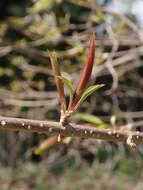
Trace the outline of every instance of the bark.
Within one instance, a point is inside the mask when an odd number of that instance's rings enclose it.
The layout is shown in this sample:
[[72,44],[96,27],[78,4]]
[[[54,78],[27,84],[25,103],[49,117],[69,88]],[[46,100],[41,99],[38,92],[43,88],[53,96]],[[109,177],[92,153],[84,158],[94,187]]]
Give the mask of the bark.
[[73,137],[86,138],[92,138],[104,140],[108,141],[121,142],[125,143],[131,147],[133,147],[138,144],[142,144],[143,142],[143,133],[138,131],[134,132],[135,131],[130,131],[120,130],[122,131],[107,129],[103,129],[95,127],[91,127],[84,125],[78,125],[73,123],[69,123],[65,126],[63,126],[58,122],[45,121],[33,120],[17,118],[3,117],[1,115],[0,120],[0,130],[17,131],[33,132],[50,134],[52,135],[59,134],[64,137],[68,137],[69,136]]

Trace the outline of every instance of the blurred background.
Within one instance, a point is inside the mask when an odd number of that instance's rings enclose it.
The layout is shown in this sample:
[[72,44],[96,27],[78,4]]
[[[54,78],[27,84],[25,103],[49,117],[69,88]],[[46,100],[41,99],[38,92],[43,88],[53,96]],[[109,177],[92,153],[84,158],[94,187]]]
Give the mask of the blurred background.
[[[95,46],[96,44],[95,59],[90,85],[103,83],[106,85],[87,99],[71,119],[72,122],[81,123],[88,123],[97,127],[110,128],[122,130],[134,130],[142,131],[143,123],[143,22],[143,0],[86,0],[25,0],[21,1],[15,0],[0,0],[0,114],[4,116],[17,117],[44,120],[58,121],[60,116],[60,106],[52,71],[48,55],[48,51],[55,50],[59,61],[63,76],[69,79],[73,84],[75,89],[86,60],[89,48],[89,43],[92,33],[96,33]],[[123,144],[90,139],[66,138],[62,144],[56,144],[55,137],[49,137],[44,134],[33,134],[22,132],[14,132],[0,131],[0,190],[18,190],[16,189],[28,190],[69,190],[115,189],[120,190],[124,189],[143,190],[143,146],[139,145],[135,150],[130,150],[127,146]],[[36,148],[44,141],[46,145],[43,150]],[[68,100],[68,91],[65,87],[66,94]]]

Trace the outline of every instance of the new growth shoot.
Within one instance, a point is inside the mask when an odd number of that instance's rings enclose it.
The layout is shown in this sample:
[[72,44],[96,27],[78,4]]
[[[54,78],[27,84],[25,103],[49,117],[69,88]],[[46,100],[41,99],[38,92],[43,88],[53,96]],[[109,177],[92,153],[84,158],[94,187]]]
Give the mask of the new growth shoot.
[[[51,62],[55,80],[56,84],[60,99],[61,107],[61,115],[60,124],[61,122],[62,126],[66,126],[67,122],[67,120],[71,115],[80,105],[86,98],[98,89],[105,85],[102,84],[98,85],[94,85],[87,88],[87,85],[91,75],[94,62],[95,50],[95,34],[93,34],[91,40],[90,44],[90,48],[86,63],[84,67],[83,71],[81,75],[79,83],[75,91],[75,93],[73,87],[70,81],[64,77],[61,76],[60,68],[56,57],[55,52],[49,54]],[[64,91],[63,82],[66,84],[69,90],[70,94],[70,99],[68,107],[66,104],[66,100]]]

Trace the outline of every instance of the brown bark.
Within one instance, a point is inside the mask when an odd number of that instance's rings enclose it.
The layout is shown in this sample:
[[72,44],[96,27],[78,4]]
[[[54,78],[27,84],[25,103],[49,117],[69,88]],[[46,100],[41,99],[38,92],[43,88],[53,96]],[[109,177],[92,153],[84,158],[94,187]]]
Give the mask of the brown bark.
[[4,117],[0,117],[0,130],[19,131],[32,132],[43,133],[52,134],[50,135],[58,134],[62,135],[64,137],[70,136],[74,137],[87,138],[91,138],[100,139],[108,141],[121,142],[126,143],[130,146],[132,147],[136,145],[137,144],[142,144],[143,142],[143,133],[139,132],[140,131],[135,132],[131,131],[123,131],[104,129],[94,127],[90,127],[85,125],[78,125],[71,123],[67,124],[66,128],[63,126],[58,122],[45,121],[33,120],[17,118]]

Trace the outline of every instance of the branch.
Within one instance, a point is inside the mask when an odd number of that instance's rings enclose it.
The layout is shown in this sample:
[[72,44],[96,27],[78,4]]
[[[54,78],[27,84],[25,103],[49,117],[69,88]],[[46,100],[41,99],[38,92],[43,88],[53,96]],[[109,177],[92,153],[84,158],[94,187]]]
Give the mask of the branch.
[[110,130],[92,127],[82,125],[78,125],[71,123],[66,125],[68,126],[64,127],[58,122],[45,121],[33,120],[17,118],[3,117],[1,115],[0,120],[0,130],[19,131],[32,132],[43,133],[52,134],[50,135],[56,134],[60,134],[60,135],[65,137],[70,136],[74,137],[87,138],[91,138],[100,139],[108,141],[121,142],[126,143],[130,146],[133,147],[137,144],[143,144],[143,133],[139,132],[140,131],[135,132],[131,131],[124,131]]
[[9,46],[9,51],[12,51],[13,50],[20,53],[33,59],[40,62],[40,63],[47,64],[47,60],[43,57],[43,55],[42,51],[34,49],[34,48],[23,46],[17,43],[14,43],[5,39],[1,38],[0,39],[0,43],[3,45],[7,46],[7,49]]

